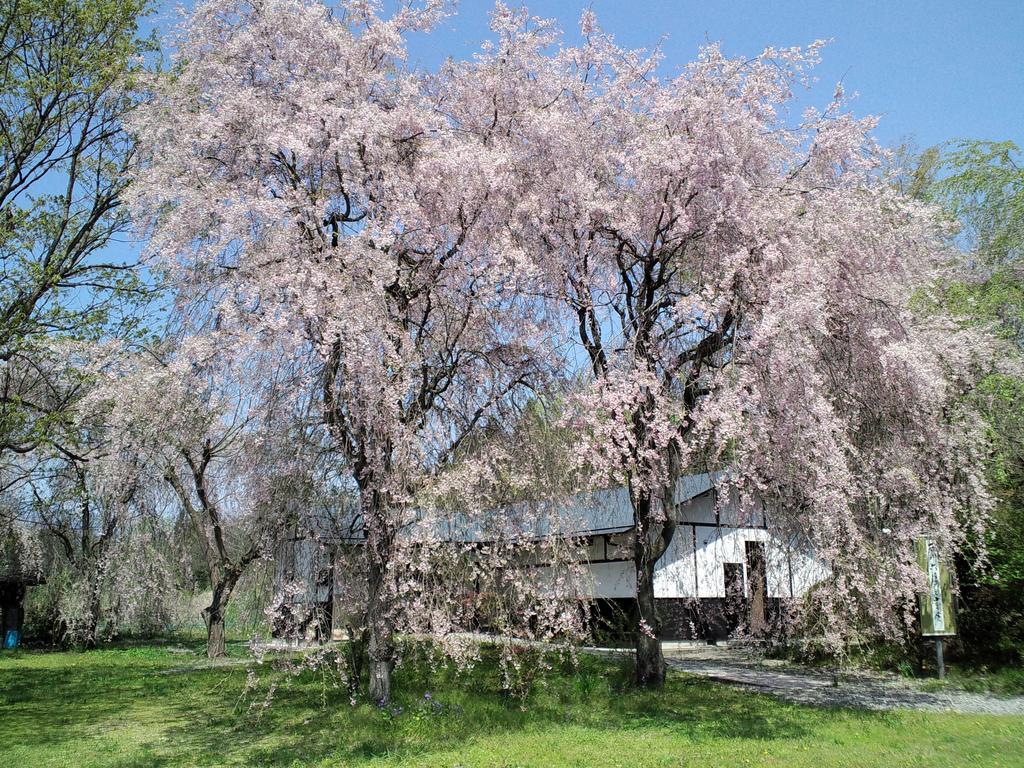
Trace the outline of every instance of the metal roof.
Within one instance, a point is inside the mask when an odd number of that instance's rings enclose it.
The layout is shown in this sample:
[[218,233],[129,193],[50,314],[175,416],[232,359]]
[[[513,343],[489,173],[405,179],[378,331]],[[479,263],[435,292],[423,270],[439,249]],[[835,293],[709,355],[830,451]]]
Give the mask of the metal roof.
[[[421,518],[406,529],[405,536],[417,536],[436,541],[485,542],[525,539],[539,540],[555,536],[582,537],[620,533],[630,530],[634,525],[632,504],[626,486],[574,495],[567,503],[546,502],[520,503],[502,509],[500,515],[494,512],[472,516],[462,513],[455,513],[445,519],[426,521]],[[678,478],[673,495],[673,506],[681,512],[680,507],[712,490],[722,473],[702,473]],[[430,529],[418,524],[421,519]]]

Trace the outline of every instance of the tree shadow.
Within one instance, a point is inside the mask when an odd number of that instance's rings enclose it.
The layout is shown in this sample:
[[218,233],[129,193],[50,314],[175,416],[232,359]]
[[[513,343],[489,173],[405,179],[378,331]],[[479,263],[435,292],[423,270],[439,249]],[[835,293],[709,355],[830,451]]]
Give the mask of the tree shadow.
[[204,726],[174,728],[172,738],[188,745],[188,753],[219,755],[221,760],[264,765],[287,765],[332,760],[348,765],[384,755],[415,756],[456,749],[482,738],[525,732],[541,734],[574,725],[623,730],[670,732],[692,741],[722,739],[759,740],[806,738],[828,715],[680,674],[672,674],[664,691],[636,691],[628,684],[628,677],[604,661],[585,659],[578,670],[558,670],[545,681],[538,681],[524,700],[503,691],[497,666],[490,659],[466,675],[450,669],[405,668],[396,673],[394,702],[386,711],[362,703],[352,707],[345,690],[329,690],[317,701],[316,683],[299,675],[299,683],[276,693],[274,702],[257,717],[248,712],[218,720],[214,711],[201,714]]
[[490,653],[470,672],[413,661],[396,672],[394,702],[385,710],[363,703],[351,704],[347,688],[322,672],[306,669],[296,673],[259,668],[260,685],[246,694],[246,667],[208,667],[198,663],[178,674],[167,674],[176,659],[165,652],[128,655],[114,650],[68,659],[66,664],[0,668],[0,700],[4,705],[0,739],[38,748],[74,747],[74,740],[121,727],[141,729],[130,750],[122,750],[106,764],[119,766],[204,765],[274,765],[313,764],[327,760],[349,765],[385,755],[412,757],[461,748],[481,738],[526,732],[545,734],[571,725],[616,730],[669,732],[693,741],[717,739],[765,740],[806,738],[833,715],[673,672],[663,691],[633,690],[627,670],[605,659],[583,657],[576,668],[557,661],[547,675],[534,681],[529,694],[521,698],[504,691],[496,659]]

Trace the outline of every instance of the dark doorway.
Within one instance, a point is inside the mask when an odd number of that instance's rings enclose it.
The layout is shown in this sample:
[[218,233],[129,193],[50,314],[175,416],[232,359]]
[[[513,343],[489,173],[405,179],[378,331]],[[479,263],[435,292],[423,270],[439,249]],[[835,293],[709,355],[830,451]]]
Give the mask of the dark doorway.
[[25,594],[25,588],[21,583],[0,583],[0,648],[15,648],[20,644],[24,616],[23,601]]
[[747,572],[749,587],[749,608],[748,623],[750,634],[757,634],[763,632],[767,624],[766,610],[767,604],[767,591],[765,545],[761,542],[753,541],[745,541]]
[[724,615],[727,633],[731,634],[737,629],[742,620],[744,605],[744,584],[743,563],[724,563],[724,588],[725,594]]

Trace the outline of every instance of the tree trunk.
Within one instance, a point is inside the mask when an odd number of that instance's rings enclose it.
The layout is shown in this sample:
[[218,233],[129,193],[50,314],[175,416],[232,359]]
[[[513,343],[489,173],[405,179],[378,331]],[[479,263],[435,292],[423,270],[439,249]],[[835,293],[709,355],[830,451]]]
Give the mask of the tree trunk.
[[660,624],[657,614],[653,579],[654,561],[642,562],[638,559],[636,563],[638,625],[636,633],[636,680],[638,685],[644,687],[661,687],[665,679],[665,665],[660,638]]
[[210,605],[203,610],[202,614],[207,630],[208,637],[207,644],[207,656],[211,659],[219,658],[226,655],[226,640],[225,615],[227,604],[234,586],[234,580],[229,577],[225,577],[214,584],[212,597]]
[[203,615],[207,628],[208,637],[207,644],[207,654],[208,658],[213,659],[222,657],[226,655],[226,648],[225,625],[224,614],[220,611],[212,611],[209,607],[203,611]]
[[81,527],[80,555],[88,590],[88,611],[83,639],[86,647],[93,648],[97,646],[98,639],[97,635],[101,609],[100,603],[98,563],[93,551],[91,506],[87,492],[84,473],[78,469],[80,488],[83,495],[80,507]]
[[391,682],[395,653],[392,627],[383,596],[383,569],[371,559],[368,582],[369,596],[367,618],[369,640],[368,647],[369,697],[373,703],[382,706],[390,702]]
[[88,604],[85,627],[83,633],[82,640],[86,648],[95,648],[98,644],[98,631],[101,613],[101,605],[99,583],[98,565],[93,558],[86,554],[84,555],[88,596]]
[[381,634],[371,633],[369,648],[369,695],[372,701],[383,707],[390,702],[391,680],[394,663],[394,656],[391,638]]
[[676,527],[671,504],[673,485],[656,494],[647,489],[629,488],[634,508],[635,522],[633,548],[636,583],[637,617],[636,638],[636,683],[642,687],[655,688],[663,686],[665,678],[665,666],[660,637],[660,622],[657,613],[654,586],[654,572],[656,563],[666,550],[672,538]]
[[369,679],[368,693],[371,702],[379,706],[384,706],[390,702],[392,674],[395,663],[394,620],[387,581],[388,567],[394,555],[394,540],[395,532],[389,521],[387,505],[381,493],[375,489],[373,483],[368,482],[362,489],[361,499],[366,531],[367,583],[366,627],[367,637],[367,663]]
[[96,647],[98,643],[98,631],[100,620],[101,608],[98,584],[94,584],[91,589],[89,615],[89,621],[86,642],[89,647]]

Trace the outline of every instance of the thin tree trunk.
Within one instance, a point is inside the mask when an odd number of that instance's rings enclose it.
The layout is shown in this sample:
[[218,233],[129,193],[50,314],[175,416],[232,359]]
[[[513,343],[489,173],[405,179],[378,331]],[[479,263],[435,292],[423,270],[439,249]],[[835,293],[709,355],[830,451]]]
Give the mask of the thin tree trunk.
[[97,646],[97,636],[100,614],[99,580],[97,559],[93,556],[92,529],[92,511],[86,486],[84,473],[79,467],[78,472],[80,488],[82,495],[80,506],[81,528],[80,555],[88,587],[88,614],[86,618],[87,622],[84,635],[84,640],[86,647],[93,648]]
[[95,648],[98,643],[98,630],[101,612],[101,605],[98,580],[98,566],[94,559],[87,552],[83,556],[85,575],[88,592],[88,604],[85,627],[82,636],[82,641],[87,648]]
[[98,586],[94,581],[91,588],[89,615],[89,624],[87,632],[87,645],[90,647],[96,647],[98,643],[98,632],[101,610],[100,598]]

